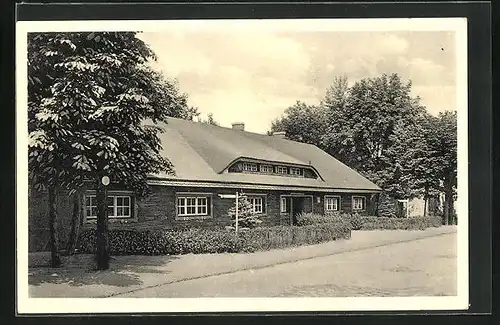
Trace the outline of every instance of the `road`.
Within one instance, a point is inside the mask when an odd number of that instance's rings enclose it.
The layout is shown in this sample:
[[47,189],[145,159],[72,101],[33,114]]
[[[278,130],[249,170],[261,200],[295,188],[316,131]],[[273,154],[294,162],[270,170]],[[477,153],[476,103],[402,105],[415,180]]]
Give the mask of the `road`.
[[385,246],[338,254],[272,266],[259,269],[249,270],[162,285],[115,296],[117,297],[168,297],[172,298],[191,297],[309,297],[402,296],[439,296],[456,295],[456,233],[452,233],[408,242],[392,244]]

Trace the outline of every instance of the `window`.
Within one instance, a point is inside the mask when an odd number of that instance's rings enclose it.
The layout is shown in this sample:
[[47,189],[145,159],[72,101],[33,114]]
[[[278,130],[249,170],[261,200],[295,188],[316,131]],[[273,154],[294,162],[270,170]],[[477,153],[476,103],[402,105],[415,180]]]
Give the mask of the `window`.
[[287,167],[281,166],[276,166],[276,173],[283,174],[287,174]]
[[249,196],[248,201],[252,204],[254,213],[263,213],[265,212],[264,203],[264,197],[260,196],[256,196],[254,197],[250,197]]
[[339,209],[340,203],[339,205],[340,199],[339,197],[325,197],[325,211],[328,212],[334,211],[338,211]]
[[113,205],[114,211],[113,216],[118,217],[130,217],[130,209],[131,211],[130,205],[131,201],[129,196],[113,196]]
[[290,174],[292,175],[296,175],[301,176],[302,174],[302,170],[299,168],[291,167],[290,170]]
[[[107,212],[109,218],[131,218],[131,196],[123,195],[107,195]],[[95,193],[89,195],[85,195],[85,201],[86,219],[92,219],[97,218],[97,202]]]
[[267,165],[260,165],[260,172],[267,173],[272,173],[273,171],[273,166]]
[[257,165],[252,163],[243,163],[242,166],[243,166],[243,170],[246,171],[257,172],[258,168],[257,170]]
[[281,213],[285,213],[289,212],[287,210],[287,202],[286,197],[281,197],[280,202],[280,211]]
[[97,216],[97,205],[96,196],[94,195],[87,195],[85,196],[86,204],[86,217],[89,218],[96,218]]
[[210,212],[211,198],[207,196],[177,196],[177,216],[209,216]]
[[352,209],[355,210],[364,210],[365,208],[365,197],[357,196],[353,196],[352,201]]

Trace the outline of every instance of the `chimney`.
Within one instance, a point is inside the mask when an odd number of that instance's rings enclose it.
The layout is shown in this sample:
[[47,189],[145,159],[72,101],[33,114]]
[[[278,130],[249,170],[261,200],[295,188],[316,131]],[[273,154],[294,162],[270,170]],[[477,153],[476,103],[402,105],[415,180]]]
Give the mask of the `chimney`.
[[280,131],[278,132],[273,132],[272,135],[274,137],[286,139],[286,132],[284,131]]
[[245,124],[242,122],[234,122],[236,123],[232,123],[232,129],[237,130],[244,131],[245,127]]

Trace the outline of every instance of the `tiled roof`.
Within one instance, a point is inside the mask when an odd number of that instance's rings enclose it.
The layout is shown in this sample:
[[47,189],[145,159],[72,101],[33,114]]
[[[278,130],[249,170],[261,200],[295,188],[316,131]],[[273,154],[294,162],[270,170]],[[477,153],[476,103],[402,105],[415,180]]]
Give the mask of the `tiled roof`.
[[[379,187],[355,171],[320,149],[316,146],[271,136],[254,133],[185,120],[169,118],[166,123],[157,124],[165,131],[160,136],[163,148],[162,154],[173,163],[176,175],[171,177],[163,174],[153,176],[166,180],[170,179],[174,181],[186,180],[194,181],[268,185],[275,186],[339,189],[358,189],[373,191],[380,191]],[[287,164],[310,165],[315,168],[321,177],[317,179],[259,174],[231,173],[225,172],[230,163],[239,158],[249,158]]]

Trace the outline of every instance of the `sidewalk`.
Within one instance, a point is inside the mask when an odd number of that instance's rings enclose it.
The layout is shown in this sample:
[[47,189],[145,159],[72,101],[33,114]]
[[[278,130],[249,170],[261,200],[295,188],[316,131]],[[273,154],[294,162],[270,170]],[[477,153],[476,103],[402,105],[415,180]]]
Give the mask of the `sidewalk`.
[[335,241],[322,244],[247,254],[203,254],[197,255],[191,254],[179,256],[123,256],[113,257],[110,270],[106,271],[94,271],[93,255],[75,255],[65,261],[65,266],[59,269],[52,269],[40,265],[47,265],[50,254],[42,253],[30,254],[30,268],[29,272],[30,296],[35,297],[110,297],[144,288],[148,288],[170,283],[252,269],[257,269],[279,264],[314,258],[415,240],[423,238],[448,234],[456,232],[456,226],[445,226],[438,228],[432,228],[422,231],[353,231],[351,239]]

